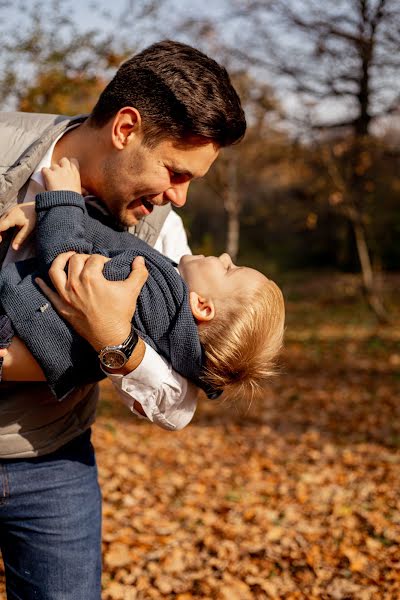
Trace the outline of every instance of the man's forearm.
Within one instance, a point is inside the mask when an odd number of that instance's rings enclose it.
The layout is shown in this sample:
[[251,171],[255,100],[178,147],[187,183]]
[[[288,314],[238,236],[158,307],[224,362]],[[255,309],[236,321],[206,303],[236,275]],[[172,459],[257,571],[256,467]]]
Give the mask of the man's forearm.
[[141,363],[145,355],[146,347],[144,341],[140,337],[137,344],[126,364],[121,369],[115,370],[108,369],[104,366],[103,369],[106,373],[123,375],[127,375],[136,369]]

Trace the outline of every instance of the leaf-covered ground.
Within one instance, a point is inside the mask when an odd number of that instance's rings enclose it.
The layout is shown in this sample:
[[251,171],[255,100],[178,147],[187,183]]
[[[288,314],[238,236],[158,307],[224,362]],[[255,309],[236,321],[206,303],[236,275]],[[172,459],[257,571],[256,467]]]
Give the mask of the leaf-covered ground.
[[[286,285],[288,318],[286,347],[281,366],[282,374],[271,382],[262,402],[244,411],[242,406],[202,404],[192,424],[180,433],[168,433],[135,419],[116,403],[108,385],[103,385],[103,400],[94,433],[104,500],[104,551],[103,600],[191,599],[196,598],[223,600],[280,599],[380,600],[400,598],[400,321],[397,303],[391,305],[394,320],[391,326],[378,327],[357,299],[354,279],[344,278]],[[399,290],[399,278],[392,278],[392,291]]]

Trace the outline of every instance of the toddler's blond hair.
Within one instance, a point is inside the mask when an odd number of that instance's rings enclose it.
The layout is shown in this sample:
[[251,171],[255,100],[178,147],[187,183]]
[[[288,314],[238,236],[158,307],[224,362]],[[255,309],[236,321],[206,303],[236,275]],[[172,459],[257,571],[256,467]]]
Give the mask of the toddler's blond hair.
[[199,325],[199,336],[205,352],[205,373],[203,377],[207,384],[213,388],[224,390],[224,398],[241,397],[250,401],[261,392],[266,381],[276,373],[276,357],[282,346],[283,340],[285,311],[282,292],[273,281],[267,280],[257,287],[255,292],[246,291],[222,304],[216,303],[216,315],[213,320]]

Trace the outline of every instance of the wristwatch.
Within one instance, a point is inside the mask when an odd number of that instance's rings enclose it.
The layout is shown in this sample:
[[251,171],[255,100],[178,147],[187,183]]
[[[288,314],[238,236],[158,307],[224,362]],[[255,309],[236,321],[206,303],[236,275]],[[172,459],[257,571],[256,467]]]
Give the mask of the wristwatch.
[[99,358],[102,365],[108,369],[113,370],[117,370],[123,367],[129,359],[133,352],[138,342],[138,335],[132,325],[131,331],[127,339],[119,345],[112,345],[106,346],[99,352]]

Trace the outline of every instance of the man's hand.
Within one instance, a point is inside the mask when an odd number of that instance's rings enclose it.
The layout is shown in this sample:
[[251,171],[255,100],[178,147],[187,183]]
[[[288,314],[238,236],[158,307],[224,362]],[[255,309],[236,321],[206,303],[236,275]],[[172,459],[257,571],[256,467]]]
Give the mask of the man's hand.
[[[132,264],[132,270],[128,278],[123,281],[109,281],[105,279],[102,272],[105,263],[111,259],[98,255],[77,254],[73,252],[67,252],[59,255],[53,262],[49,271],[49,275],[57,293],[52,290],[40,279],[35,280],[62,318],[66,320],[76,331],[80,335],[88,341],[98,353],[105,345],[116,345],[122,343],[128,336],[131,330],[131,321],[136,308],[137,298],[148,276],[143,257],[136,257]],[[68,274],[64,271],[68,262]],[[133,364],[129,360],[129,367]]]

